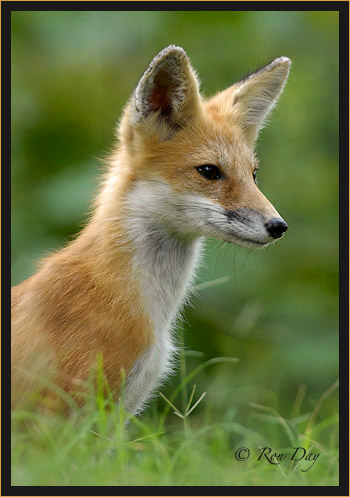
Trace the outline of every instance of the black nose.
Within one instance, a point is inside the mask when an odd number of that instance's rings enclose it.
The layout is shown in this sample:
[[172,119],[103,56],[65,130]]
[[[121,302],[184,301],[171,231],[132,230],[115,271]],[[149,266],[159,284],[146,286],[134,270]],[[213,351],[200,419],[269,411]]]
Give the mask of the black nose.
[[273,218],[265,225],[268,232],[269,232],[270,236],[276,239],[281,237],[283,234],[288,228],[288,226],[286,222],[281,218]]

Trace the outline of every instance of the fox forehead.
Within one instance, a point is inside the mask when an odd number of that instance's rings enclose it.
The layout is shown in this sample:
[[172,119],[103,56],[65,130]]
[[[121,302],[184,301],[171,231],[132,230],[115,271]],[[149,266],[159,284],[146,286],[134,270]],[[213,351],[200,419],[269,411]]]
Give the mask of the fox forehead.
[[247,169],[251,172],[251,166],[255,159],[254,152],[245,141],[243,132],[231,119],[220,113],[212,105],[208,106],[203,102],[203,112],[196,119],[188,123],[184,128],[177,130],[170,139],[160,142],[155,137],[149,136],[139,144],[138,153],[134,155],[134,169],[141,169],[145,167],[150,171],[167,163],[167,167],[175,166],[179,168],[183,166],[198,166],[206,164],[213,164],[221,167],[229,173]]
[[176,167],[180,170],[184,167],[197,166],[208,164],[215,165],[220,167],[229,174],[244,174],[245,170],[250,172],[255,161],[255,157],[254,153],[245,142],[240,129],[229,122],[214,120],[210,112],[196,122],[192,123],[182,130],[176,132],[175,136],[169,140],[156,144],[152,147],[147,149],[147,159],[144,155],[140,166],[152,163],[152,168],[161,168],[165,166],[168,168]]

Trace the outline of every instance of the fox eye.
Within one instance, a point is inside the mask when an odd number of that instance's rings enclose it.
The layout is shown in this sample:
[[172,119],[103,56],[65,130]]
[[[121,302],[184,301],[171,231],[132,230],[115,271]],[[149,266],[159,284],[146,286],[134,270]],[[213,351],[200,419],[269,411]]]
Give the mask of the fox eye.
[[222,178],[221,177],[220,172],[218,167],[213,165],[205,165],[197,167],[197,170],[201,175],[210,180],[214,180]]
[[253,172],[253,178],[256,185],[258,185],[257,176],[257,171],[256,168]]

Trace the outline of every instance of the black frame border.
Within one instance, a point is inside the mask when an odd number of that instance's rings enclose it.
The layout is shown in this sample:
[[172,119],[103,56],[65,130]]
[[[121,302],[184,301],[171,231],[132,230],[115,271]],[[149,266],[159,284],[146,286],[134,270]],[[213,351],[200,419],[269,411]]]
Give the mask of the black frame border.
[[10,297],[11,275],[10,271],[11,237],[10,193],[11,163],[11,11],[126,11],[179,10],[202,11],[247,10],[284,11],[339,11],[339,118],[340,122],[339,141],[340,161],[339,172],[339,259],[341,266],[339,274],[340,306],[339,320],[340,332],[340,376],[341,380],[340,399],[340,484],[336,487],[311,487],[301,486],[293,491],[294,487],[207,487],[203,486],[191,487],[160,487],[156,486],[136,487],[134,492],[130,492],[130,487],[97,487],[97,492],[91,487],[69,487],[71,495],[136,495],[228,495],[297,495],[324,495],[349,496],[349,478],[348,474],[349,460],[349,382],[347,354],[349,347],[349,155],[348,137],[349,133],[349,1],[318,0],[314,1],[250,1],[117,1],[78,0],[46,1],[1,1],[1,40],[2,102],[1,116],[2,130],[1,168],[2,180],[1,184],[2,204],[2,302],[3,312],[1,317],[2,333],[2,363],[3,367],[2,384],[2,400],[3,412],[1,424],[3,438],[1,467],[2,473],[1,495],[12,496],[26,495],[31,496],[51,495],[58,496],[67,493],[50,486],[12,487],[10,481],[10,433],[11,429],[10,412],[10,381],[8,373],[10,366],[9,352],[10,344]]

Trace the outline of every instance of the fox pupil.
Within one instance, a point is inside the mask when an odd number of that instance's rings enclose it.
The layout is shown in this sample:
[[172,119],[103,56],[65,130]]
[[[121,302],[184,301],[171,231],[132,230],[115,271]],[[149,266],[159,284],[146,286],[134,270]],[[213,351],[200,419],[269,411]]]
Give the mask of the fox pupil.
[[210,180],[213,180],[221,178],[221,176],[218,167],[213,165],[205,165],[203,166],[199,166],[197,169],[200,174],[206,178]]

